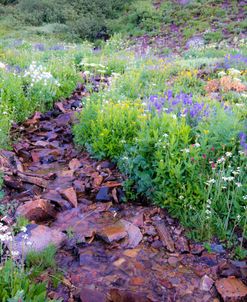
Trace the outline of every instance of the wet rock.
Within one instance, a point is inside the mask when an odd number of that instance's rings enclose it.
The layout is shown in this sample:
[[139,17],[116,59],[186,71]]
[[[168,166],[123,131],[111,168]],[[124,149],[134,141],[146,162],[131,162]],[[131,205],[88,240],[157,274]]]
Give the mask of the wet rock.
[[101,163],[100,166],[102,169],[111,169],[115,168],[115,165],[112,163],[108,161],[105,161]]
[[152,243],[152,247],[156,249],[158,249],[162,248],[163,244],[160,240],[156,240]]
[[66,239],[66,235],[59,231],[55,230],[43,225],[27,225],[27,233],[21,232],[15,236],[13,242],[9,243],[8,244],[9,249],[13,250],[18,251],[20,255],[26,256],[28,252],[32,251],[39,252],[43,251],[47,247],[52,244],[58,248],[62,246]]
[[119,221],[124,225],[126,232],[127,230],[128,236],[128,247],[131,248],[135,248],[141,241],[143,237],[141,232],[139,228],[133,224],[123,219]]
[[130,284],[134,286],[141,286],[145,283],[145,279],[141,277],[134,277],[130,280]]
[[168,229],[165,225],[165,224],[161,222],[157,222],[156,224],[156,228],[160,238],[163,244],[168,250],[168,251],[173,252],[175,251],[174,241],[172,239],[170,233]]
[[224,302],[242,302],[246,301],[247,297],[247,286],[240,280],[234,277],[229,277],[227,278],[223,278],[216,281],[215,284],[217,290],[221,296]]
[[104,227],[101,231],[97,232],[97,235],[102,239],[108,243],[112,243],[114,241],[118,241],[121,239],[125,238],[127,235],[128,234],[125,227],[122,223],[116,223],[116,224]]
[[102,175],[101,176],[98,172],[94,172],[92,175],[93,181],[93,187],[97,188],[98,187],[102,184],[103,180],[104,179]]
[[173,257],[169,257],[168,260],[167,259],[169,265],[176,267],[179,262],[179,259],[177,257],[171,256]]
[[126,260],[123,258],[119,258],[119,259],[113,262],[113,265],[117,267],[120,267]]
[[191,244],[190,247],[191,253],[194,255],[201,255],[204,250],[205,252],[205,249],[203,245],[199,244]]
[[107,187],[102,187],[99,191],[96,197],[96,200],[99,201],[109,201],[111,200],[111,196],[109,194],[109,188]]
[[71,187],[66,189],[60,190],[61,195],[70,202],[72,206],[76,208],[78,205],[77,196],[75,191],[73,187]]
[[83,252],[85,253],[80,253],[79,262],[80,260],[80,265],[85,266],[93,266],[95,262],[93,258],[93,257],[92,253],[88,252]]
[[73,102],[70,106],[72,110],[76,110],[82,108],[82,102],[78,100],[77,100],[73,101]]
[[80,161],[77,159],[76,158],[72,159],[69,163],[69,166],[70,170],[75,171],[81,167],[82,165]]
[[[144,223],[143,214],[144,213],[136,213],[135,216],[134,216],[129,219],[131,223],[132,223],[136,226],[138,227],[142,227]],[[151,226],[149,227],[150,229],[153,228],[154,232],[156,233],[155,229],[154,229],[155,228]]]
[[205,291],[209,291],[212,287],[214,283],[214,280],[209,277],[206,275],[205,275],[201,278],[200,285],[200,290]]
[[132,258],[136,258],[138,254],[140,251],[139,247],[138,249],[131,249],[125,250],[123,254],[128,257]]
[[190,252],[189,243],[188,245],[188,241],[185,237],[181,236],[183,237],[179,237],[176,241],[175,243],[176,249],[177,249],[182,253],[188,253]]
[[110,292],[110,298],[112,302],[151,302],[151,300],[144,295],[132,292],[125,291],[116,289],[111,289]]
[[218,270],[219,275],[222,277],[228,277],[230,276],[241,277],[241,275],[240,268],[237,267],[231,263],[227,262],[228,263],[223,263],[219,265]]
[[218,244],[211,244],[210,247],[211,252],[222,254],[225,253],[225,250],[222,245]]
[[241,268],[247,268],[247,262],[245,261],[240,261],[234,260],[236,261],[232,260],[229,262],[232,262],[230,263],[236,267]]
[[40,222],[43,221],[54,218],[56,215],[56,211],[55,211],[53,206],[46,200],[42,199],[36,199],[38,200],[33,200],[29,201],[22,205],[18,207],[16,212],[16,216],[21,216],[26,218],[30,221]]
[[64,113],[66,114],[62,114],[58,116],[55,120],[56,123],[58,127],[60,127],[68,125],[71,119],[71,117],[69,113]]
[[51,201],[57,206],[63,210],[66,210],[71,209],[72,206],[71,205],[68,201],[62,198],[60,193],[55,190],[50,190],[42,195],[43,198],[49,201]]
[[80,296],[81,302],[106,302],[106,296],[102,293],[95,290],[94,290],[87,288],[82,288],[80,292]]

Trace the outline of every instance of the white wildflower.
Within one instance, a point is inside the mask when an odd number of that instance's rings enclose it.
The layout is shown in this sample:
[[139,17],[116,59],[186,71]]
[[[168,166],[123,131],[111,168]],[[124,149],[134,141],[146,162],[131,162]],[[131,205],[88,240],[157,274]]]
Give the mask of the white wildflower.
[[4,63],[0,62],[0,69],[5,69],[6,67],[6,65]]
[[22,238],[25,240],[29,239],[28,238],[28,236],[29,235],[26,234],[22,235]]
[[19,256],[20,252],[19,254],[19,251],[13,251],[15,250],[11,251],[11,255],[14,256],[14,257]]
[[28,231],[27,230],[27,229],[24,225],[22,228],[21,226],[21,231],[24,232]]
[[184,148],[186,149],[181,149],[182,152],[189,153],[190,151],[190,149],[188,148]]
[[218,163],[222,163],[226,160],[224,159],[226,158],[222,157],[218,159],[217,162]]
[[225,76],[227,74],[223,71],[222,71],[218,73],[218,76],[221,77]]
[[213,184],[217,181],[214,179],[209,179],[206,183],[208,185]]
[[229,68],[231,69],[228,69],[228,74],[232,76],[238,76],[242,73],[238,70],[233,68]]
[[235,183],[238,188],[242,186],[243,185],[239,182],[237,182]]

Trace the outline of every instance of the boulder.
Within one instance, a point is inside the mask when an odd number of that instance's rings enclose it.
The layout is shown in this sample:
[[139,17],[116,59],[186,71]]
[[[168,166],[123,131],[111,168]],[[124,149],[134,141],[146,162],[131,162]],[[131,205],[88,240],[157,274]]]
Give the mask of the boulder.
[[247,287],[241,280],[234,277],[230,277],[226,278],[223,278],[216,281],[215,284],[217,290],[221,296],[224,302],[238,302],[247,301]]
[[209,277],[206,275],[205,275],[201,278],[200,285],[200,290],[205,291],[209,291],[212,287],[214,283],[214,280]]
[[12,242],[6,243],[8,247],[11,251],[16,251],[25,258],[30,251],[41,252],[50,245],[54,245],[57,249],[63,244],[66,239],[66,235],[59,231],[46,227],[48,226],[32,224],[27,226],[27,232],[22,232],[18,234],[14,237]]
[[18,207],[16,212],[16,216],[21,216],[26,218],[30,221],[32,221],[39,222],[48,220],[53,218],[56,216],[56,212],[50,202],[44,199],[38,199],[36,200],[31,200],[22,205]]

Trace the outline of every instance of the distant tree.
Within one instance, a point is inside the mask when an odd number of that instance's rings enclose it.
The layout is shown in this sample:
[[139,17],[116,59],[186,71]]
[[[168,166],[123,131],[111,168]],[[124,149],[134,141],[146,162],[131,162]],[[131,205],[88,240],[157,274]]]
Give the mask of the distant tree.
[[17,0],[0,0],[0,4],[7,5],[11,4],[15,4],[19,1]]

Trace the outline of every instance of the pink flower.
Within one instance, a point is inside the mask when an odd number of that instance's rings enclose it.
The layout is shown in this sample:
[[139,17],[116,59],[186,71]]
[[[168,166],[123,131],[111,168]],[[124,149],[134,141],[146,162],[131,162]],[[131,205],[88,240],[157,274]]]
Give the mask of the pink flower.
[[203,154],[202,156],[205,160],[207,156],[206,155],[206,154]]

